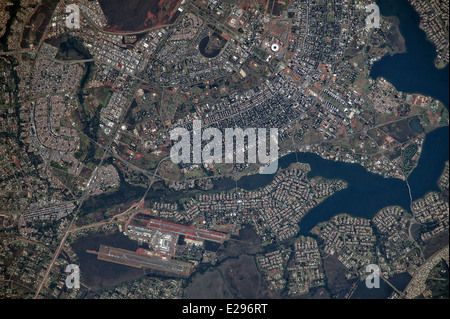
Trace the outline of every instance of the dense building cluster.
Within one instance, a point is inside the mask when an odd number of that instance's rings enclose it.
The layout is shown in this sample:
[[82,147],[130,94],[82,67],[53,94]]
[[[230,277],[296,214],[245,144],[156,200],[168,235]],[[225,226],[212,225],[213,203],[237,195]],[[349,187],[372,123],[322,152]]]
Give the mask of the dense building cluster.
[[255,191],[244,191],[207,195],[200,195],[196,200],[191,199],[181,211],[170,213],[161,210],[164,216],[172,216],[175,220],[184,222],[204,218],[205,226],[220,229],[225,228],[229,225],[242,224],[251,224],[264,241],[271,241],[275,238],[282,241],[297,234],[298,229],[297,225],[303,216],[316,205],[319,199],[330,196],[337,191],[345,188],[346,184],[342,181],[312,180],[308,179],[304,170],[300,169],[287,170],[276,176],[271,184]]
[[326,254],[337,255],[342,264],[352,271],[364,273],[366,266],[376,262],[375,250],[376,238],[374,234],[369,220],[362,218],[356,218],[346,215],[338,215],[333,218],[324,226],[319,235],[324,242],[324,251]]
[[422,224],[429,225],[426,232],[422,233],[421,237],[423,241],[444,231],[448,230],[449,226],[449,204],[448,199],[443,198],[439,193],[429,193],[422,199],[415,201],[412,206],[412,210],[416,219]]
[[410,2],[419,14],[421,19],[421,27],[426,33],[429,39],[436,47],[437,57],[435,61],[436,66],[443,67],[449,63],[449,36],[448,32],[449,26],[449,3],[442,0],[433,0],[429,1],[419,0],[410,0]]
[[[78,241],[96,236],[126,236],[140,246],[132,250],[102,244],[95,253],[101,261],[185,276],[223,262],[237,246],[255,246],[247,258],[254,260],[268,296],[302,296],[318,292],[337,295],[327,274],[336,270],[339,280],[363,279],[368,264],[378,264],[385,278],[407,272],[415,276],[405,295],[415,297],[424,292],[424,281],[447,250],[436,250],[449,230],[448,161],[438,183],[441,192],[431,192],[411,203],[411,207],[384,207],[371,219],[339,214],[313,228],[314,236],[299,236],[299,224],[314,207],[348,186],[345,181],[308,177],[309,167],[299,162],[278,170],[268,185],[247,190],[232,186],[223,192],[215,186],[253,173],[261,167],[249,163],[179,164],[169,161],[171,146],[170,131],[178,126],[193,131],[193,120],[200,120],[204,129],[256,128],[277,129],[280,156],[297,151],[314,153],[325,159],[358,164],[381,176],[406,180],[418,162],[426,134],[438,127],[448,125],[448,111],[440,101],[418,94],[400,92],[386,80],[369,76],[373,63],[385,55],[407,52],[397,19],[382,17],[380,28],[366,27],[366,0],[332,0],[250,1],[189,0],[152,2],[148,11],[136,10],[129,26],[142,19],[141,30],[120,30],[123,25],[112,23],[100,0],[57,1],[20,0],[0,3],[0,239],[0,297],[22,297],[71,298],[96,296],[100,298],[182,298],[189,280],[148,277],[120,285],[99,294],[85,286],[79,291],[66,288],[66,265],[81,262],[74,248]],[[410,0],[430,41],[436,46],[438,68],[448,64],[448,2],[437,0]],[[66,6],[73,3],[80,9],[80,28],[68,27]],[[256,233],[254,242],[237,239],[248,226]],[[246,277],[230,270],[224,279]],[[427,253],[435,248],[437,253],[427,260]]]

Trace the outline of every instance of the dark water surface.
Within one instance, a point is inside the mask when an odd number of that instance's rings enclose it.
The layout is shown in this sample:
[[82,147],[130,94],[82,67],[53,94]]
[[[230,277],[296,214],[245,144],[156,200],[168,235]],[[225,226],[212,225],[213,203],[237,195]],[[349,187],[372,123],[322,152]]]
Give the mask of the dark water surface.
[[[394,289],[382,279],[380,279],[380,287],[371,289],[367,288],[364,280],[360,282],[351,297],[351,299],[385,299],[389,297],[394,291]],[[409,282],[413,278],[407,273],[402,273],[393,276],[388,279],[389,281],[397,290],[402,291],[405,289]]]
[[449,102],[449,68],[448,64],[444,69],[437,69],[434,64],[436,56],[436,48],[431,42],[427,40],[425,32],[419,28],[420,16],[409,3],[407,0],[377,0],[376,2],[379,7],[382,16],[395,16],[400,20],[399,28],[402,35],[405,39],[406,53],[389,56],[385,56],[373,65],[370,76],[373,78],[382,77],[394,85],[400,91],[411,93],[418,93],[438,99],[448,108]]
[[73,243],[72,247],[79,258],[79,262],[82,276],[81,281],[86,285],[95,291],[99,292],[105,289],[109,289],[123,282],[139,278],[145,275],[142,269],[135,268],[109,262],[98,260],[97,255],[86,252],[89,250],[98,252],[101,244],[135,251],[138,247],[138,243],[130,239],[121,233],[114,233],[116,234],[83,238]]

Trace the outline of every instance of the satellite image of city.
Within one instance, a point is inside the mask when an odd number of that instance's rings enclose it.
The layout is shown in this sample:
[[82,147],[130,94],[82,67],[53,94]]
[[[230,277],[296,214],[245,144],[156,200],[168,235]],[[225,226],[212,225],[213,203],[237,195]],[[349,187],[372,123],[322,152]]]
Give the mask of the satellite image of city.
[[309,303],[298,299],[449,299],[449,0],[0,0],[0,299],[157,299],[179,316],[191,314],[206,317],[236,314],[268,315],[275,300]]

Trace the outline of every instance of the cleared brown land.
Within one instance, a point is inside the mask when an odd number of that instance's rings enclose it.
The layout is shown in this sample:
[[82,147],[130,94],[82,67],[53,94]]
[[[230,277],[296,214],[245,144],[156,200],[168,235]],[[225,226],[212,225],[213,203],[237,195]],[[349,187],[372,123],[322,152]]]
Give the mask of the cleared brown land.
[[99,3],[108,21],[108,25],[107,29],[110,31],[140,31],[162,25],[173,23],[181,12],[177,10],[182,0],[129,0],[125,1],[121,0],[100,0]]

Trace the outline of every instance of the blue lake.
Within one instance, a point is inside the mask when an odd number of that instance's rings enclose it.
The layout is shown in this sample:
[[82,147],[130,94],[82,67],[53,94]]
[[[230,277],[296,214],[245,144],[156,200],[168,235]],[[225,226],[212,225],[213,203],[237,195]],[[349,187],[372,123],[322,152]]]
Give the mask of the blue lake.
[[420,93],[438,99],[448,108],[449,102],[449,68],[448,64],[444,69],[437,69],[434,64],[436,56],[436,48],[431,42],[427,40],[425,32],[419,28],[420,19],[419,15],[409,3],[407,0],[378,0],[376,2],[380,9],[381,16],[395,16],[400,20],[399,28],[401,33],[405,40],[406,49],[406,53],[389,56],[385,56],[374,64],[369,75],[373,78],[382,77],[394,85],[400,91],[411,93]]
[[[300,222],[300,234],[308,235],[310,230],[319,223],[326,221],[338,214],[345,213],[357,217],[371,218],[381,209],[388,206],[400,206],[410,212],[410,198],[406,182],[395,178],[385,178],[377,174],[371,173],[359,164],[346,163],[323,159],[319,156],[311,153],[298,152],[289,154],[279,159],[279,167],[286,168],[292,163],[298,162],[310,164],[311,170],[308,174],[309,178],[320,176],[329,179],[338,179],[345,180],[348,184],[347,188],[336,193],[311,210]],[[423,151],[417,167],[410,176],[408,180],[411,190],[413,200],[417,199],[431,191],[438,191],[437,182],[445,166],[445,162],[449,160],[449,131],[447,126],[435,130],[427,135],[423,147]],[[241,178],[237,183],[238,187],[248,190],[253,190],[266,185],[272,181],[275,175],[249,175]],[[230,181],[230,186],[235,185],[235,181]]]
[[[312,228],[319,223],[328,220],[336,214],[347,213],[353,216],[370,218],[385,206],[398,205],[409,211],[410,207],[410,198],[406,183],[398,179],[386,178],[370,173],[358,164],[343,163],[323,159],[316,155],[308,153],[294,153],[283,157],[279,161],[279,166],[285,168],[295,161],[307,163],[312,167],[308,177],[319,176],[330,179],[339,179],[347,181],[348,188],[338,192],[310,211],[300,222],[300,234],[307,235]],[[433,65],[436,54],[434,45],[426,39],[426,33],[419,28],[419,16],[407,0],[381,0],[376,2],[382,16],[395,16],[400,20],[399,28],[405,39],[406,53],[383,57],[372,66],[371,78],[383,77],[393,84],[400,91],[411,93],[420,93],[440,100],[448,110],[449,102],[449,73],[448,66],[440,71]],[[445,166],[445,162],[449,160],[449,126],[434,130],[427,134],[420,159],[417,166],[408,179],[413,200],[420,198],[430,191],[438,191],[437,181]],[[272,181],[274,175],[255,175],[243,177],[237,182],[237,186],[247,190],[252,190],[266,185]]]

